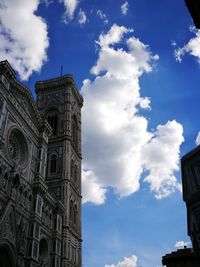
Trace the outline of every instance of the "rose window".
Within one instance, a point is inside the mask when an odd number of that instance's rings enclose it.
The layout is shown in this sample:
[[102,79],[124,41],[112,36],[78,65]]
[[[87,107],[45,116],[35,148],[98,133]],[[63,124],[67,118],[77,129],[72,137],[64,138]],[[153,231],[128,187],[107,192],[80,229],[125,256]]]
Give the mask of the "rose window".
[[19,146],[15,137],[13,134],[10,134],[8,142],[8,147],[10,156],[12,160],[16,162],[18,158],[19,154]]
[[19,165],[23,166],[26,164],[28,157],[28,148],[26,140],[24,136],[21,131],[17,128],[14,128],[9,131],[7,142],[8,146],[7,145],[8,149],[9,156],[11,160],[15,165]]

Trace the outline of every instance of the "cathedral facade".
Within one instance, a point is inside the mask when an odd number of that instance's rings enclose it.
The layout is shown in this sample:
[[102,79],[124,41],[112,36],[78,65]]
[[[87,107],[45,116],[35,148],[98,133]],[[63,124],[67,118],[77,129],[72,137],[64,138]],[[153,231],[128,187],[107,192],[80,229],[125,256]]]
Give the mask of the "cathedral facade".
[[34,267],[38,266],[49,267],[82,267],[81,200],[81,109],[84,100],[78,91],[71,75],[64,75],[57,78],[36,82],[36,101],[28,89],[16,79],[15,72],[7,61],[1,61],[0,66],[0,267]]

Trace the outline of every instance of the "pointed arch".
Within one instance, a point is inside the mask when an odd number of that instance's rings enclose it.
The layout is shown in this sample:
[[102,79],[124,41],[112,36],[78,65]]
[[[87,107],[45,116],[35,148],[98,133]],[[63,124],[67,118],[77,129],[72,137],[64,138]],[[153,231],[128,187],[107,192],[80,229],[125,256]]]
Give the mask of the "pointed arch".
[[74,170],[75,168],[74,173],[74,181],[77,182],[78,178],[78,168],[76,164],[75,166]]
[[73,202],[71,198],[70,203],[70,222],[73,223]]
[[48,265],[49,252],[48,243],[46,239],[47,238],[42,237],[44,238],[41,238],[39,245],[39,262],[40,266],[47,267]]
[[59,115],[59,109],[58,111],[59,102],[55,99],[51,99],[46,106],[46,118],[50,125],[51,125],[52,129],[52,135],[55,136],[58,134]]
[[55,174],[57,172],[58,158],[56,154],[52,154],[50,157],[50,172],[51,174]]
[[78,121],[76,116],[75,113],[72,117],[71,132],[72,130],[72,144],[76,151],[77,149],[78,151]]
[[77,223],[78,213],[78,209],[76,203],[74,206],[74,226],[77,227]]
[[6,267],[8,266],[12,267],[16,266],[16,254],[12,247],[12,245],[7,241],[1,241],[0,244],[0,259],[1,265],[2,267]]
[[72,158],[71,163],[71,178],[73,181],[74,177],[74,160]]

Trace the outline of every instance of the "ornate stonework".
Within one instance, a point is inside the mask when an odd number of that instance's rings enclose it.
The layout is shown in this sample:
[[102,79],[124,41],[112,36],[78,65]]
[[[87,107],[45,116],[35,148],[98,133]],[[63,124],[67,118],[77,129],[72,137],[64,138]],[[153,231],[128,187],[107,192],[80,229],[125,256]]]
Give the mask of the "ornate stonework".
[[7,151],[8,149],[8,154],[10,159],[15,166],[22,167],[26,166],[26,165],[28,158],[28,147],[26,139],[24,135],[20,129],[14,126],[13,126],[9,128],[8,133],[6,145]]
[[2,61],[0,65],[0,191],[0,259],[6,262],[11,267],[81,267],[81,249],[82,245],[81,230],[81,140],[81,133],[80,116],[83,100],[76,87],[72,76],[66,75],[58,78],[37,82],[36,87],[37,101],[34,100],[29,90],[16,79],[14,71],[7,61]]

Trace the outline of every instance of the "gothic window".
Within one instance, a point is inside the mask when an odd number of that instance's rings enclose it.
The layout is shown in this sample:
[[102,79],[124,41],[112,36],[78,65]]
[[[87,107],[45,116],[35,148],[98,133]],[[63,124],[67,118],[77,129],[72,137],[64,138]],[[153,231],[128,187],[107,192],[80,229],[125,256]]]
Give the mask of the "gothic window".
[[78,124],[77,119],[75,115],[73,115],[72,118],[72,144],[77,151],[78,148]]
[[0,98],[0,112],[2,110],[3,106],[3,100],[4,99]]
[[30,203],[32,200],[32,195],[30,193],[29,198]]
[[33,253],[33,257],[37,259],[38,255],[38,246],[36,242],[34,242]]
[[57,227],[57,217],[55,217],[54,220],[54,228],[56,231]]
[[48,265],[48,244],[46,240],[47,239],[42,238],[39,245],[39,260],[40,266],[47,267]]
[[76,164],[75,164],[73,160],[71,160],[71,179],[76,182],[78,177],[78,168]]
[[39,216],[43,215],[42,214],[42,211],[44,207],[43,206],[43,201],[41,197],[39,196],[37,196],[36,203],[36,211]]
[[78,209],[76,204],[71,199],[70,204],[70,221],[71,225],[75,228],[77,228],[77,223],[78,219],[77,221],[78,215]]
[[58,112],[55,110],[51,110],[48,115],[47,117],[47,121],[48,121],[52,128],[52,135],[55,136],[57,135],[58,131]]
[[38,150],[37,159],[37,167],[36,171],[39,172],[40,170],[40,165],[41,153],[41,149]]
[[[60,254],[60,243],[61,242],[57,241],[57,253]],[[59,265],[58,264],[58,266],[59,266]]]
[[29,210],[33,209],[32,208],[32,195],[30,194],[28,198],[29,206]]
[[39,226],[40,225],[36,224],[35,232],[35,236],[38,240],[39,236]]
[[52,155],[50,159],[50,172],[51,174],[56,173],[57,169],[57,156],[56,155]]
[[53,243],[53,252],[56,252],[56,240],[54,240]]
[[77,181],[78,175],[78,169],[76,164],[75,166],[74,177],[75,183]]
[[73,201],[71,199],[70,204],[70,221],[72,224],[73,216]]
[[18,197],[18,201],[21,202],[22,190],[22,186],[20,186],[19,191]]
[[75,178],[74,177],[74,162],[75,161],[71,160],[71,179]]
[[16,186],[18,186],[20,183],[20,179],[19,174],[16,174],[13,180],[13,184]]
[[58,215],[58,227],[57,228],[60,233],[61,233],[62,227],[62,222],[61,217],[62,216]]
[[28,207],[27,195],[27,191],[25,191],[24,194],[24,204],[27,209]]
[[78,211],[77,210],[77,206],[75,204],[74,209],[74,225],[77,226],[77,215]]
[[51,211],[49,211],[48,218],[48,225],[51,229]]
[[32,223],[30,227],[30,237],[32,237],[34,232],[34,224]]
[[32,243],[30,241],[29,246],[29,253],[28,251],[29,256],[32,256]]

